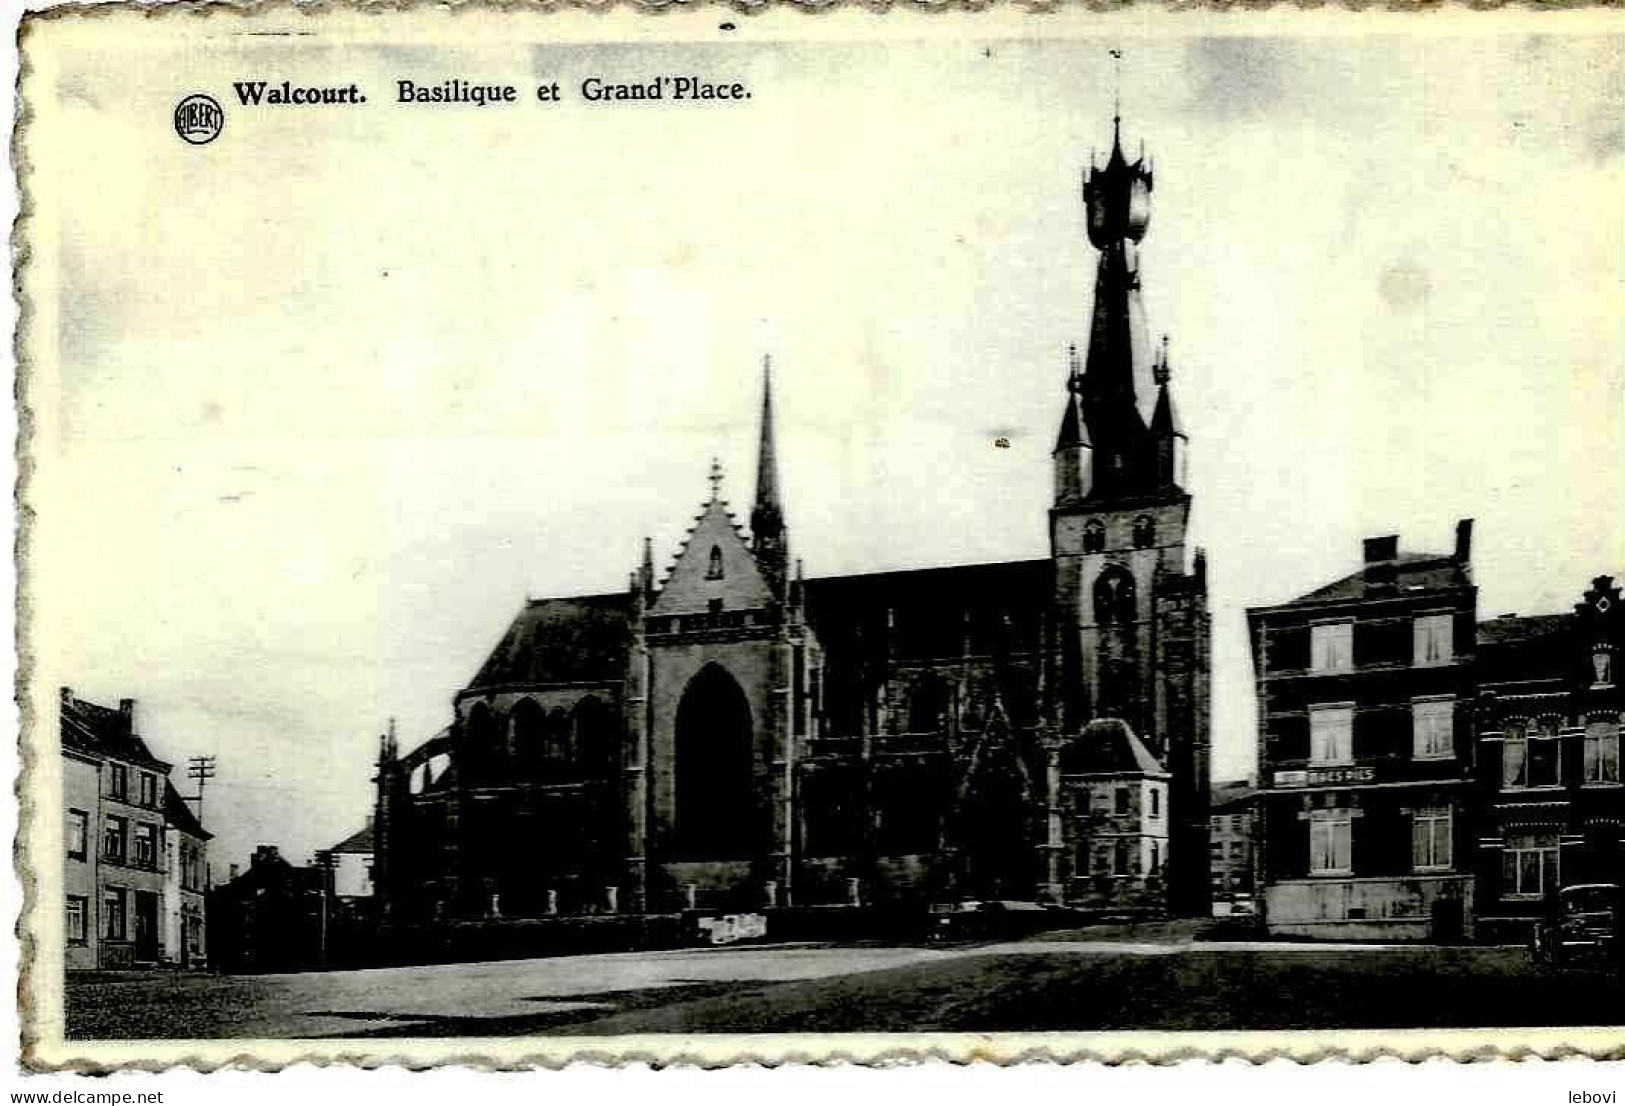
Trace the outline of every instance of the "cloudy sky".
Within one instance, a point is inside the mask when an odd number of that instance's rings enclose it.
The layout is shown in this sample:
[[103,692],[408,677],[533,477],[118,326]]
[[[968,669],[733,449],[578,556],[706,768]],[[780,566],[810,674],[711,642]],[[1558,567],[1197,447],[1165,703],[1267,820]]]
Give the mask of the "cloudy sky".
[[[164,757],[218,756],[208,811],[217,874],[265,841],[301,858],[363,824],[378,733],[394,715],[406,746],[431,735],[525,596],[620,589],[647,533],[665,561],[705,493],[709,457],[721,456],[733,501],[748,504],[761,355],[777,365],[783,478],[793,544],[812,575],[1041,556],[1067,343],[1086,339],[1095,258],[1083,233],[1078,175],[1092,148],[1110,143],[1113,45],[1122,47],[1124,136],[1154,157],[1157,189],[1142,265],[1150,326],[1171,336],[1177,394],[1192,441],[1193,540],[1209,549],[1214,608],[1217,775],[1249,771],[1254,720],[1243,613],[1353,570],[1363,535],[1397,532],[1405,549],[1448,549],[1456,518],[1476,517],[1481,614],[1563,610],[1598,572],[1625,572],[1622,321],[1625,70],[1620,39],[1515,36],[941,42],[848,45],[538,46],[522,38],[449,52],[408,46],[339,53],[316,36],[174,50],[86,45],[38,64],[34,187],[40,199],[35,424],[33,591],[38,687],[141,700],[144,732]],[[754,98],[734,107],[542,107],[525,96],[538,81],[693,73],[749,82]],[[242,111],[229,99],[232,80],[286,77],[298,83],[362,83],[366,109]],[[456,77],[519,84],[519,105],[488,110],[396,107],[391,81]],[[166,127],[175,101],[200,89],[227,103],[227,131],[209,147],[186,147]]]

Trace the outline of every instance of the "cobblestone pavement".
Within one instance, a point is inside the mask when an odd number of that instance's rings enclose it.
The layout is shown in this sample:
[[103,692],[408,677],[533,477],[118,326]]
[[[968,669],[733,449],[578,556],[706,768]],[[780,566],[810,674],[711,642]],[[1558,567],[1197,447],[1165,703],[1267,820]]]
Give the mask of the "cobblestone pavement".
[[1014,942],[929,947],[761,946],[573,956],[526,960],[256,976],[109,974],[69,981],[67,1034],[72,1038],[158,1037],[500,1036],[521,1034],[673,1032],[1280,1028],[1616,1023],[1621,1020],[1621,987],[1602,972],[1555,972],[1534,966],[1519,949],[1219,942],[1100,940],[1072,933]]

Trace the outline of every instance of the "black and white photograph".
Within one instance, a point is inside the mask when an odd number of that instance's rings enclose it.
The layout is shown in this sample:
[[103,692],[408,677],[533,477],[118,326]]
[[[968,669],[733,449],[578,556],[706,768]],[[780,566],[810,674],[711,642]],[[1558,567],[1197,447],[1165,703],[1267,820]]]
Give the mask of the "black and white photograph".
[[1445,1055],[1552,1046],[1608,1054],[1625,1019],[1625,785],[1620,759],[1625,611],[1625,36],[1594,17],[1271,21],[758,14],[727,10],[589,18],[266,8],[25,20],[21,40],[20,693],[24,710],[25,1050],[37,1066],[211,1057],[413,1057],[635,1055],[819,1055],[1211,1052],[1428,1039]]

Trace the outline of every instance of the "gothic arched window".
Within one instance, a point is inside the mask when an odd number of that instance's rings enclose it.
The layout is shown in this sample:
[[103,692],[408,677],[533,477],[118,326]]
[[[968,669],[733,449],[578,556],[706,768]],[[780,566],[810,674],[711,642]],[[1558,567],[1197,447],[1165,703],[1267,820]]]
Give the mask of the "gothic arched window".
[[1095,618],[1097,623],[1103,625],[1131,623],[1136,618],[1135,585],[1133,576],[1122,565],[1110,565],[1097,577],[1094,587]]
[[723,559],[720,547],[714,545],[710,550],[708,568],[706,578],[713,580],[723,579],[724,574]]
[[1153,544],[1155,537],[1155,529],[1153,520],[1149,516],[1141,515],[1136,518],[1133,524],[1132,535],[1134,547],[1140,549],[1148,548]]
[[544,716],[541,708],[533,699],[525,698],[514,704],[509,717],[510,733],[510,747],[527,767],[533,768],[542,757],[542,747],[544,724]]
[[1105,545],[1105,526],[1099,519],[1089,519],[1084,526],[1084,553],[1094,553],[1103,552]]

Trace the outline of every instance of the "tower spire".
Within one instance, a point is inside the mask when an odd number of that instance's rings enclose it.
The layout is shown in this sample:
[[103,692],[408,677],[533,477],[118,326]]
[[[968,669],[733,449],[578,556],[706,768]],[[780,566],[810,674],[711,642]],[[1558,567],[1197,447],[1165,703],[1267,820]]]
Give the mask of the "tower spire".
[[789,565],[787,534],[779,488],[772,389],[771,355],[763,359],[761,422],[760,426],[756,496],[750,519],[753,549],[762,568],[776,592],[782,596]]
[[1122,53],[1121,49],[1113,49],[1108,52],[1114,60],[1114,95],[1113,140],[1114,150],[1120,151],[1121,97],[1122,69],[1121,65]]

